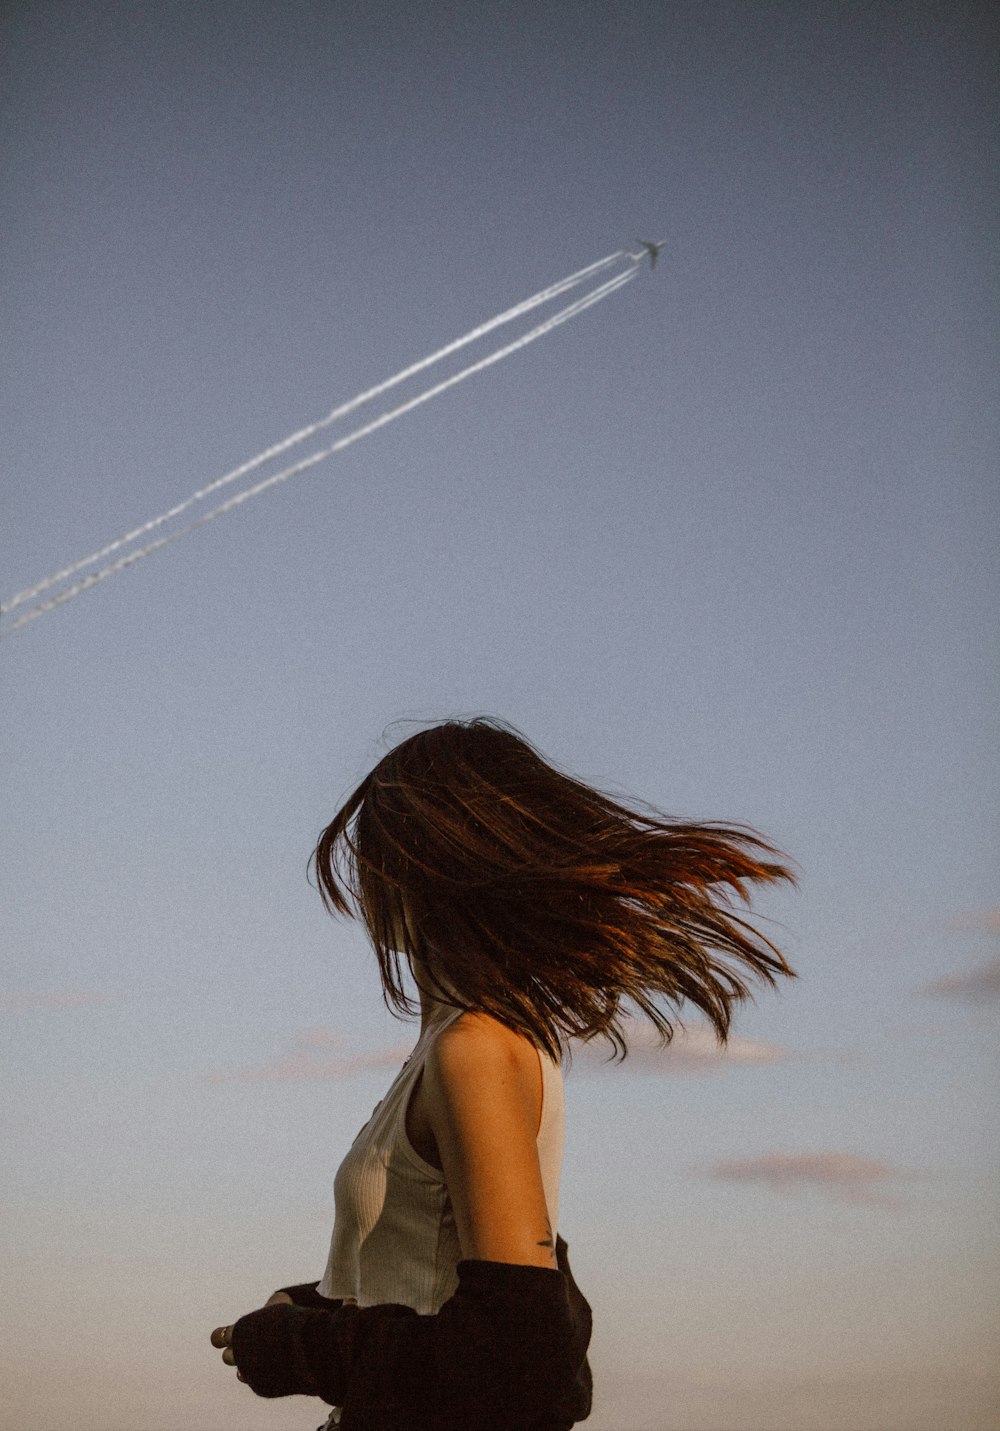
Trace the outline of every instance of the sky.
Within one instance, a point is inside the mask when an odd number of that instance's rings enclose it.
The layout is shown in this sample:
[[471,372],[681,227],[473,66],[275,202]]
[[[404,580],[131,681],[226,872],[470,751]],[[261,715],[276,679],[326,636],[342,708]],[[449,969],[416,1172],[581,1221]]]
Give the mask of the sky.
[[666,248],[607,299],[484,372],[16,631],[0,627],[4,807],[2,932],[4,1431],[294,1431],[316,1425],[317,1403],[259,1400],[222,1368],[208,1333],[326,1265],[335,1168],[416,1037],[383,1008],[375,963],[358,928],[328,918],[306,872],[315,837],[375,759],[423,722],[483,713],[509,720],[565,770],[681,817],[751,823],[795,860],[798,889],[766,892],[755,908],[799,976],[739,1007],[726,1051],[692,1014],[666,1053],[644,1043],[619,1067],[580,1052],[569,1073],[560,1227],[594,1316],[595,1431],[997,1431],[1000,944],[997,603],[996,38],[985,4],[484,2],[24,1],[6,6],[2,52],[1,596],[8,598],[157,515],[275,442],[567,274],[649,237]]

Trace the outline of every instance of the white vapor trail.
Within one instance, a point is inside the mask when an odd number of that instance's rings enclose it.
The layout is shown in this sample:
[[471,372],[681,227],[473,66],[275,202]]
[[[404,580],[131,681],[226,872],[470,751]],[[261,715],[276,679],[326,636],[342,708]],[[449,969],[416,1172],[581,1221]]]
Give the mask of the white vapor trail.
[[549,302],[585,282],[597,273],[627,257],[634,262],[634,256],[623,251],[617,251],[533,295],[389,378],[334,409],[323,418],[305,426],[194,493],[174,507],[117,538],[90,555],[79,560],[15,595],[0,606],[0,615],[5,615],[54,586],[178,516],[220,488],[233,482],[367,403],[464,347],[482,338],[498,327],[514,321],[536,307]]
[[249,499],[315,465],[459,383],[517,351],[604,299],[637,276],[641,256],[620,251],[549,287],[334,410],[326,418],[305,427],[194,494],[181,503],[82,560],[45,579],[0,606],[0,614],[7,613],[60,582],[176,516],[200,500],[412,376],[505,323],[581,284],[598,272],[627,257],[630,266],[512,341],[308,456],[240,492],[191,523],[121,557],[33,607],[0,632],[0,636],[7,635],[70,600],[110,576],[232,510]]

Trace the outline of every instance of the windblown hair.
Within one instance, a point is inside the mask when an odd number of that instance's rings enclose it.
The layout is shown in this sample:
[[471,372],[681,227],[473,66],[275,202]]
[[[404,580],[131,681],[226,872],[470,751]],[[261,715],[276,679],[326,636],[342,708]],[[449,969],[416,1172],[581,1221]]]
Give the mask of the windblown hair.
[[499,721],[481,718],[446,722],[417,733],[392,749],[353,793],[321,835],[313,856],[322,897],[329,912],[362,917],[376,952],[387,1007],[402,1015],[417,1012],[401,981],[400,955],[418,960],[443,1003],[488,1013],[557,1057],[569,1039],[605,1035],[625,1057],[622,1000],[629,1000],[651,1020],[667,1044],[675,1026],[654,1000],[692,1003],[709,1018],[723,1046],[728,1038],[733,1003],[752,996],[741,972],[776,985],[776,974],[796,976],[775,946],[732,910],[735,896],[748,907],[750,883],[795,882],[779,851],[745,825],[683,822],[651,809],[629,809],[551,766],[527,741]]

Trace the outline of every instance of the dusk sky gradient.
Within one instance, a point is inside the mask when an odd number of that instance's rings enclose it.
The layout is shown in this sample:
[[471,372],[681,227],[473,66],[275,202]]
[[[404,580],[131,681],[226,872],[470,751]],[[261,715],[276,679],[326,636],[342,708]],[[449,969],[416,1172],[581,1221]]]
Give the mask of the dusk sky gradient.
[[564,275],[644,237],[667,241],[656,268],[530,347],[16,632],[1,624],[4,821],[0,1026],[6,1066],[1,1431],[312,1431],[320,1403],[259,1401],[221,1365],[208,1333],[326,1265],[335,1168],[416,1038],[382,1006],[375,962],[357,928],[329,920],[305,872],[315,837],[371,763],[419,722],[484,713],[510,720],[559,765],[603,788],[683,816],[749,822],[792,856],[800,887],[761,898],[761,918],[800,976],[739,1009],[725,1053],[696,1019],[659,1055],[642,1036],[622,1067],[581,1049],[568,1076],[561,1229],[595,1318],[593,1431],[996,1431],[1000,1424],[1000,1172],[998,728],[997,29],[986,4],[481,2],[21,0],[7,7],[2,39],[2,599],[96,549],[334,407]]

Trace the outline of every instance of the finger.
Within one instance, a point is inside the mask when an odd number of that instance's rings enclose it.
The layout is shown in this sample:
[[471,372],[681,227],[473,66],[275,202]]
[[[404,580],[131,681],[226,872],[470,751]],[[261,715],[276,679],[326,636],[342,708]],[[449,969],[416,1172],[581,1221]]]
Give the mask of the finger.
[[211,1335],[211,1344],[218,1349],[230,1345],[232,1326],[225,1326],[214,1330]]
[[231,1347],[227,1346],[222,1355],[222,1359],[224,1363],[231,1366],[235,1366],[235,1358]]

